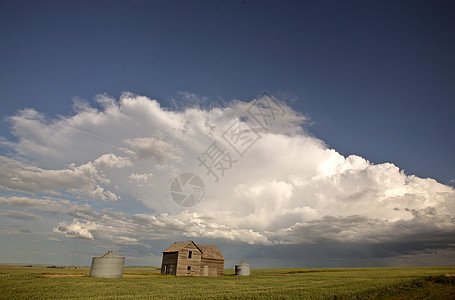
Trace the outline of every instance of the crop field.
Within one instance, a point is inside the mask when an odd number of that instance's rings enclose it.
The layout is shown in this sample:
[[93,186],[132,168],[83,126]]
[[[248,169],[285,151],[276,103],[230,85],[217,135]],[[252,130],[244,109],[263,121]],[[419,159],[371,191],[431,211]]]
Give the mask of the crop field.
[[167,275],[160,275],[156,267],[125,267],[124,278],[118,279],[90,278],[88,267],[76,267],[0,265],[0,299],[455,299],[455,268],[442,267],[426,268],[360,268],[314,269],[299,268],[293,269],[253,269],[250,277],[241,277],[233,275],[233,270],[225,270],[224,277],[178,277]]

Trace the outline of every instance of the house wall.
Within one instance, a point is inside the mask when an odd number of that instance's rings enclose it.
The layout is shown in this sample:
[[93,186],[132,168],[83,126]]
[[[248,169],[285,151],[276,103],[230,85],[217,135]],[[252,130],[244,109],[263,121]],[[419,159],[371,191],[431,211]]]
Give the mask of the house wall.
[[[198,248],[192,243],[190,243],[177,252],[163,252],[163,256],[161,270],[161,274],[170,274],[180,276],[223,276],[224,268],[224,261],[222,260],[202,258],[202,254]],[[191,258],[189,256],[189,251],[193,252]]]
[[177,266],[178,254],[177,252],[172,252],[170,253],[163,253],[163,257],[162,261],[161,272],[163,274],[169,274],[176,275]]
[[220,260],[206,259],[202,259],[201,262],[200,270],[201,270],[200,276],[223,276],[224,268],[224,261]]
[[[179,251],[178,254],[177,272],[176,275],[181,276],[200,276],[201,258],[201,253],[197,247],[192,243],[190,243]],[[193,257],[189,258],[189,251],[192,251],[192,256]],[[187,268],[190,267],[190,270]]]

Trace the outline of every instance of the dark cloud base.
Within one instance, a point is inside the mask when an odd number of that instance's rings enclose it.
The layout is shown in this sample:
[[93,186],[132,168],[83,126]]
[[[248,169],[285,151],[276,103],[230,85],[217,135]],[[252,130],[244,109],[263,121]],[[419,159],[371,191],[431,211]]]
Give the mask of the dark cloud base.
[[455,239],[455,233],[432,233],[427,236],[410,236],[400,242],[386,243],[343,243],[339,242],[310,244],[276,245],[265,246],[261,245],[249,245],[241,243],[211,240],[196,240],[200,243],[215,243],[219,246],[226,258],[226,268],[230,268],[240,261],[245,260],[254,267],[261,268],[319,268],[342,267],[410,267],[449,266],[455,264],[455,247],[452,243]]

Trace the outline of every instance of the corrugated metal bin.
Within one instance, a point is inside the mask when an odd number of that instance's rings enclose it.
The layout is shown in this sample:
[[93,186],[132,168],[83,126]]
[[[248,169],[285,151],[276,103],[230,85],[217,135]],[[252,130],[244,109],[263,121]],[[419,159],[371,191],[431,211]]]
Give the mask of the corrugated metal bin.
[[123,271],[124,265],[125,257],[122,256],[114,252],[109,250],[108,252],[103,255],[97,257],[93,257],[90,272],[90,277],[114,278],[122,278]]
[[250,265],[242,261],[240,262],[242,263],[235,265],[235,275],[244,276],[249,276],[250,274]]

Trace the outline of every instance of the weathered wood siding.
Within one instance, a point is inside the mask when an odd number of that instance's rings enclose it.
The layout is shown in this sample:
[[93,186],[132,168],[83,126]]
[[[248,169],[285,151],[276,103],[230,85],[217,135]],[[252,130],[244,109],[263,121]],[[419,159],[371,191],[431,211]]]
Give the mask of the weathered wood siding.
[[[197,247],[192,243],[190,243],[179,251],[178,254],[177,272],[176,273],[177,276],[200,276],[201,258],[201,253]],[[189,258],[189,251],[192,251],[192,256],[193,257]],[[190,270],[187,270],[189,266]]]
[[161,272],[163,274],[169,274],[176,275],[178,257],[178,253],[176,252],[172,252],[170,253],[163,253],[163,257],[162,261]]
[[201,260],[200,269],[201,271],[200,276],[223,276],[224,268],[224,261],[220,260],[207,259],[203,259]]
[[218,248],[218,247],[210,245],[196,244],[192,241],[186,242],[176,242],[163,251],[163,258],[162,262],[161,273],[166,274],[172,274],[178,276],[223,276],[224,268],[224,257]]

